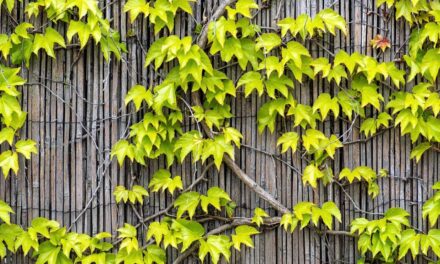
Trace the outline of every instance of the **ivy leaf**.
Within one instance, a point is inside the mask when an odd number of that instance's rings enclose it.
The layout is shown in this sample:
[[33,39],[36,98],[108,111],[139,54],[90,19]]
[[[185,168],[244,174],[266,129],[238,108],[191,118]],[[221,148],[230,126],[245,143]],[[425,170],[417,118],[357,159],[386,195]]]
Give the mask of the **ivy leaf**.
[[[340,222],[342,221],[341,217],[341,213],[339,209],[335,203],[330,201],[325,203],[324,203],[321,208],[325,211],[329,213],[333,216]],[[330,225],[330,227],[328,226],[330,229],[331,227]]]
[[256,224],[258,227],[264,222],[263,217],[268,217],[269,215],[262,209],[258,207],[254,209],[254,215],[251,220],[251,222]]
[[421,65],[421,71],[425,76],[426,77],[425,73],[428,72],[430,77],[432,81],[435,81],[437,77],[440,67],[440,54],[438,49],[431,49],[426,52],[426,53],[423,58]]
[[416,234],[414,229],[407,229],[402,232],[400,241],[399,242],[399,252],[398,259],[404,258],[403,257],[407,254],[408,250],[410,250],[414,261],[419,252],[419,248],[420,236]]
[[223,157],[226,153],[231,159],[234,159],[234,147],[229,143],[225,140],[224,135],[219,135],[212,138],[214,139],[209,139],[205,140],[203,148],[203,151],[201,155],[202,162],[204,162],[207,158],[211,156],[214,158],[214,162],[218,170],[220,168],[223,158]]
[[238,147],[240,147],[240,141],[243,137],[241,133],[236,129],[231,127],[226,127],[228,128],[224,128],[223,131],[226,142],[231,143],[229,142],[234,142],[234,144]]
[[384,101],[384,99],[382,95],[377,92],[377,88],[376,85],[372,84],[368,84],[364,78],[359,78],[361,79],[355,79],[353,82],[353,86],[356,90],[360,91],[362,96],[361,101],[361,107],[365,107],[366,105],[370,104],[377,109],[380,110],[380,101]]
[[128,92],[125,98],[125,104],[126,106],[129,102],[133,101],[136,110],[137,112],[140,108],[143,101],[147,102],[148,106],[153,104],[153,96],[150,90],[147,90],[144,86],[140,85],[134,85]]
[[287,62],[292,60],[296,67],[301,68],[302,68],[303,60],[302,56],[306,57],[310,57],[310,53],[309,52],[303,45],[298,42],[295,41],[291,41],[286,44],[287,48],[283,48],[282,51],[282,60],[283,64],[287,63]]
[[16,175],[19,169],[18,158],[18,157],[17,153],[10,150],[8,150],[0,154],[0,166],[2,170],[3,175],[6,179],[11,169]]
[[279,77],[273,74],[265,81],[265,84],[268,96],[275,99],[276,98],[275,91],[279,91],[286,99],[289,95],[289,88],[287,87],[293,87],[293,82],[288,77],[284,76]]
[[208,40],[211,42],[215,40],[218,41],[218,45],[220,45],[223,49],[225,43],[226,35],[228,32],[234,37],[236,37],[237,31],[237,29],[236,24],[234,20],[228,20],[224,17],[220,17],[216,22],[211,22],[208,26]]
[[342,78],[347,79],[347,74],[343,66],[341,65],[335,65],[329,72],[327,78],[330,83],[333,79],[337,85],[341,85],[340,84]]
[[20,140],[15,143],[16,152],[20,153],[25,156],[26,159],[30,159],[31,155],[31,153],[37,154],[37,152],[36,143],[32,140]]
[[9,38],[6,34],[0,34],[0,52],[2,53],[3,57],[3,58],[7,59],[8,56],[12,47],[12,44]]
[[283,37],[288,33],[286,32],[291,31],[291,29],[294,29],[296,24],[296,20],[295,19],[291,17],[288,17],[278,21],[277,24],[281,29],[281,37]]
[[172,229],[175,230],[180,233],[182,244],[181,252],[185,252],[191,245],[193,242],[201,240],[204,234],[205,234],[205,230],[202,225],[195,221],[186,220],[182,219],[176,219],[178,220],[174,220],[172,225]]
[[[15,3],[15,1],[13,0],[5,0],[6,6],[9,12],[10,13],[11,13],[14,7]],[[0,0],[0,6],[1,6],[4,0]]]
[[315,101],[313,105],[313,113],[317,112],[318,108],[319,109],[321,114],[322,120],[324,120],[331,109],[336,119],[338,117],[339,113],[339,106],[337,98],[331,98],[330,94],[326,93],[321,93]]
[[142,206],[143,202],[143,197],[145,196],[149,196],[148,192],[143,186],[137,185],[133,185],[131,192],[129,192],[129,199],[132,204],[136,203],[136,201],[140,203]]
[[230,252],[231,243],[228,236],[222,235],[209,235],[206,241],[202,239],[200,241],[199,254],[199,258],[202,262],[208,253],[210,254],[212,262],[215,264],[217,264],[219,260],[221,255],[223,255],[229,263],[231,251]]
[[78,8],[79,12],[78,14],[79,18],[80,19],[86,15],[88,13],[95,15],[99,12],[99,7],[98,9],[97,1],[83,0],[68,0],[65,8],[71,8],[75,6]]
[[14,139],[15,131],[15,130],[9,127],[4,127],[0,132],[0,144],[6,141],[10,144],[8,145],[12,145]]
[[333,10],[329,8],[327,8],[322,10],[316,15],[321,18],[325,25],[327,29],[331,34],[335,35],[335,28],[337,28],[342,31],[346,36],[347,34],[347,28],[346,23],[343,17]]
[[69,27],[66,33],[67,38],[69,42],[71,42],[74,35],[78,34],[78,35],[80,42],[80,48],[83,49],[87,43],[91,34],[92,34],[92,30],[89,25],[80,21],[70,21],[69,23]]
[[320,117],[313,114],[313,110],[311,106],[308,105],[298,104],[297,105],[293,107],[289,110],[288,114],[293,114],[295,117],[294,127],[300,125],[304,128],[308,125],[313,128],[316,126],[316,119]]
[[319,169],[319,168],[312,164],[309,164],[305,169],[303,173],[302,179],[304,185],[310,184],[313,188],[317,188],[317,180],[323,177],[324,175]]
[[129,224],[125,223],[123,227],[122,227],[117,230],[119,234],[118,238],[134,238],[137,236],[137,232],[135,227]]
[[282,145],[282,148],[281,153],[287,152],[288,148],[291,148],[293,153],[296,151],[299,138],[299,136],[297,133],[293,132],[286,132],[288,133],[284,133],[281,137],[278,138],[277,142],[277,146]]
[[410,155],[410,159],[416,158],[416,162],[419,162],[421,157],[425,151],[426,153],[426,151],[431,148],[431,144],[429,142],[426,142],[419,144],[414,148],[411,151]]
[[113,53],[115,56],[117,60],[121,60],[121,56],[122,52],[127,52],[127,49],[125,43],[120,42],[120,36],[118,32],[112,32],[107,36],[103,36],[100,40],[100,45],[101,51],[105,60],[109,61],[110,54]]
[[153,192],[158,192],[161,188],[163,192],[164,191],[168,189],[168,190],[172,196],[176,188],[177,189],[183,189],[183,184],[180,176],[176,176],[172,178],[171,179],[171,174],[168,170],[161,169],[159,170],[153,174],[153,177],[150,182],[148,187],[151,188]]
[[362,123],[360,129],[361,132],[365,132],[364,133],[367,138],[369,135],[373,135],[376,134],[377,129],[376,124],[376,120],[375,122],[374,118],[367,118],[369,119],[365,119]]
[[345,66],[352,75],[353,73],[355,68],[358,63],[358,62],[362,61],[362,55],[356,52],[350,55],[348,55],[345,51],[341,50],[336,55],[334,61],[334,66],[340,65],[341,64],[345,65]]
[[10,214],[13,214],[14,212],[10,206],[6,203],[4,201],[0,200],[0,219],[4,222],[8,224],[8,225],[11,224],[10,221]]
[[290,225],[290,232],[293,233],[293,232],[297,226],[299,220],[291,213],[285,213],[287,214],[283,214],[283,215],[280,222],[280,226],[284,227],[284,228],[286,232]]
[[50,238],[50,233],[51,233],[59,229],[60,225],[58,222],[44,218],[40,217],[38,217],[33,219],[31,223],[31,227],[27,228],[29,233],[32,238],[37,239],[37,235],[39,234],[46,238]]
[[34,54],[38,55],[38,53],[40,49],[44,49],[47,55],[53,58],[55,58],[54,49],[54,43],[56,43],[65,48],[66,47],[64,39],[57,31],[50,27],[48,27],[44,36],[41,34],[36,34],[34,39],[33,46],[32,50]]
[[383,36],[379,34],[377,34],[370,42],[370,43],[373,48],[380,49],[383,51],[381,52],[385,52],[386,49],[391,47],[391,44],[389,39],[388,38]]
[[218,187],[211,187],[207,192],[207,196],[203,195],[200,196],[201,206],[202,210],[206,213],[208,213],[208,206],[211,205],[215,208],[220,211],[222,202],[223,202],[224,205],[226,202],[232,201],[231,200],[229,196],[225,191]]
[[314,73],[315,77],[319,72],[322,72],[322,76],[323,78],[327,77],[330,72],[331,68],[331,64],[329,62],[327,58],[320,58],[313,60],[313,62],[309,64],[314,67]]
[[150,6],[149,5],[145,0],[128,0],[124,6],[123,12],[129,12],[130,20],[132,24],[139,14],[143,13],[145,18],[149,15]]
[[411,2],[411,0],[400,0],[402,1],[398,1],[395,3],[396,13],[396,19],[399,19],[400,17],[404,17],[411,25],[413,20],[411,10],[413,10],[413,6]]
[[53,245],[50,241],[44,241],[39,247],[38,253],[38,257],[36,261],[37,264],[50,263],[50,264],[55,263],[71,263],[71,262],[68,257],[64,255],[61,251],[61,247]]
[[122,166],[125,158],[127,157],[132,161],[133,161],[135,154],[134,150],[134,146],[130,144],[127,140],[119,140],[113,147],[111,153],[111,157],[112,159],[115,155],[117,158],[118,162],[120,166]]
[[120,201],[124,201],[125,204],[128,200],[128,190],[123,186],[116,186],[114,191],[113,194],[115,196],[115,200],[118,204]]
[[262,48],[264,49],[264,53],[268,53],[273,49],[278,46],[282,44],[281,38],[277,35],[279,34],[271,33],[265,33],[258,37],[257,39],[256,49],[260,49]]
[[155,263],[158,264],[165,264],[166,262],[166,252],[160,247],[156,245],[148,245],[145,252],[144,261],[147,264],[151,264]]
[[180,157],[180,161],[183,162],[183,161],[187,155],[191,152],[194,160],[195,161],[199,160],[202,154],[204,140],[198,131],[194,130],[183,134],[176,142],[174,146],[174,151],[176,151],[180,150],[179,157]]
[[156,243],[158,245],[160,245],[161,242],[164,237],[167,236],[171,235],[168,223],[164,222],[152,222],[148,227],[148,231],[146,237],[147,240],[150,240],[153,236]]
[[236,228],[235,229],[235,234],[231,235],[232,241],[235,248],[240,252],[241,244],[244,244],[249,247],[253,248],[254,246],[251,236],[254,235],[261,233],[258,230],[253,227],[247,225],[243,225]]
[[186,212],[188,212],[189,217],[192,218],[199,204],[200,200],[200,194],[197,192],[187,192],[182,194],[175,200],[174,205],[175,209],[176,207],[178,208],[177,213],[177,218],[181,218],[182,215]]

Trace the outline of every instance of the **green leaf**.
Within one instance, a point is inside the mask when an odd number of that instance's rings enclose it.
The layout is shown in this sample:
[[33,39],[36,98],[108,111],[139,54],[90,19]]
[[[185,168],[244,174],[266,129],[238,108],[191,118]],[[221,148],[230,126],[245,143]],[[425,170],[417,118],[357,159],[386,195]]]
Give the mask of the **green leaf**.
[[117,230],[119,234],[118,238],[132,238],[136,237],[137,233],[136,228],[133,226],[129,224],[125,223],[123,227],[122,227]]
[[[5,0],[6,6],[9,13],[11,13],[14,7],[15,3],[15,1],[13,0]],[[4,0],[0,0],[0,6],[1,6]]]
[[146,237],[147,240],[149,240],[154,237],[154,241],[155,240],[157,245],[160,245],[161,242],[164,237],[167,236],[171,235],[168,223],[167,223],[163,221],[161,222],[152,222],[148,227],[148,231]]
[[251,13],[251,9],[258,9],[259,7],[257,3],[256,4],[254,0],[238,0],[235,6],[235,9],[233,9],[228,6],[226,8],[228,12],[228,17],[234,19],[236,13],[243,15],[245,17],[250,18],[252,17]]
[[153,103],[153,96],[150,90],[147,90],[144,86],[138,85],[134,85],[128,92],[125,98],[125,104],[126,106],[129,102],[133,101],[136,110],[137,112],[140,108],[142,103],[144,100],[150,107]]
[[38,257],[35,263],[38,264],[48,263],[49,264],[63,264],[72,263],[72,261],[66,256],[61,252],[61,247],[53,245],[50,241],[46,241],[40,245],[38,253]]
[[214,162],[218,170],[220,168],[223,158],[223,157],[226,153],[231,159],[234,159],[234,147],[229,143],[225,140],[224,135],[219,135],[217,136],[216,136],[212,139],[208,139],[204,141],[203,151],[201,155],[202,162],[204,162],[207,158],[211,156],[214,158]]
[[50,27],[47,27],[45,35],[40,34],[36,34],[34,39],[33,46],[32,50],[34,54],[38,55],[38,53],[40,49],[44,49],[47,55],[53,58],[55,58],[54,49],[54,43],[56,43],[61,46],[65,48],[66,47],[64,39],[57,31]]
[[263,217],[268,217],[269,215],[262,209],[258,207],[254,209],[254,216],[252,218],[251,222],[256,224],[258,227],[264,222]]
[[232,241],[235,248],[240,251],[241,245],[242,244],[243,244],[249,247],[253,248],[254,246],[251,236],[254,235],[261,233],[258,230],[253,227],[247,225],[243,225],[236,228],[235,229],[235,234],[231,235]]
[[119,140],[113,147],[111,153],[111,157],[112,159],[115,155],[117,158],[118,162],[120,166],[122,166],[125,158],[128,157],[132,162],[133,160],[135,155],[134,150],[134,146],[130,144],[127,140]]
[[330,83],[333,79],[337,85],[340,85],[342,78],[347,79],[347,74],[343,66],[341,65],[335,65],[329,72],[327,78]]
[[66,35],[69,42],[71,42],[74,35],[78,34],[79,39],[80,43],[80,48],[83,49],[87,43],[91,34],[92,34],[92,30],[89,25],[80,21],[70,21],[68,31],[67,29]]
[[[440,67],[440,54],[438,49],[431,49],[426,52],[426,53],[423,58],[421,65],[421,73],[425,75],[425,77],[430,77],[432,82],[436,80]],[[429,73],[429,76],[426,75],[426,73]]]
[[[335,203],[330,201],[325,203],[321,206],[322,210],[326,211],[336,218],[340,223],[342,221],[341,217],[341,213],[339,209]],[[331,228],[330,226],[329,228]]]
[[145,18],[149,15],[150,6],[149,5],[145,0],[129,0],[125,3],[123,11],[125,12],[129,12],[130,20],[133,23],[136,19],[139,14],[143,13]]
[[296,20],[295,19],[291,17],[287,17],[287,18],[282,19],[277,22],[278,27],[282,28],[281,29],[281,36],[283,37],[288,33],[286,32],[291,31],[291,29],[294,29],[296,24]]
[[78,15],[80,19],[89,13],[90,14],[97,15],[100,11],[97,4],[97,1],[83,0],[68,0],[65,8],[68,8],[77,7],[79,11]]
[[335,28],[337,28],[342,31],[346,36],[347,34],[347,28],[346,23],[343,17],[333,10],[329,8],[327,8],[322,10],[316,15],[321,18],[325,25],[327,29],[331,34],[335,35]]
[[284,75],[280,77],[274,74],[273,74],[264,82],[266,87],[267,93],[270,97],[275,99],[276,98],[275,91],[277,91],[286,98],[288,98],[290,93],[289,92],[289,88],[287,87],[293,87],[293,83],[292,80],[285,76]]
[[403,17],[411,24],[412,24],[413,19],[411,10],[413,10],[413,6],[411,2],[411,0],[400,0],[395,3],[396,13],[396,19],[400,19],[398,18]]
[[429,142],[426,142],[419,144],[411,150],[410,157],[410,159],[416,158],[416,162],[419,162],[421,157],[425,151],[426,153],[426,151],[431,148],[431,144]]
[[218,187],[211,187],[207,192],[207,196],[203,195],[200,196],[201,206],[202,210],[206,213],[208,213],[208,206],[211,205],[218,210],[221,211],[221,207],[222,201],[224,205],[227,202],[231,201],[230,197],[229,196],[225,191]]
[[284,213],[282,217],[280,222],[280,226],[284,227],[284,228],[286,232],[290,225],[290,232],[293,233],[293,232],[297,226],[299,220],[291,213]]
[[205,233],[205,230],[202,225],[195,221],[191,221],[182,219],[178,219],[173,221],[172,228],[174,230],[180,234],[181,242],[182,240],[182,245],[181,252],[185,252],[191,245],[193,242],[198,241],[202,238]]
[[345,52],[344,50],[340,50],[335,56],[334,62],[334,66],[336,66],[342,64],[347,68],[350,74],[353,74],[355,68],[357,64],[361,61],[362,61],[362,55],[356,52],[350,55]]
[[291,41],[286,44],[287,48],[283,48],[282,51],[282,63],[284,64],[288,62],[289,61],[293,61],[296,67],[301,68],[302,68],[303,64],[303,57],[310,57],[310,53],[309,52],[301,43],[295,41]]
[[321,93],[315,101],[313,105],[313,113],[317,112],[317,110],[319,110],[322,118],[322,120],[324,120],[331,109],[336,119],[338,117],[339,113],[339,106],[337,98],[331,98],[330,94],[326,93]]
[[240,141],[243,137],[241,133],[236,129],[231,127],[226,127],[228,128],[224,128],[223,131],[226,142],[231,143],[229,142],[234,142],[234,144],[238,147],[240,147]]
[[286,132],[288,133],[284,133],[281,137],[278,138],[277,142],[277,146],[282,145],[282,148],[281,153],[287,152],[288,148],[291,148],[293,153],[296,151],[299,138],[299,136],[297,133],[293,132]]
[[218,263],[221,255],[223,255],[229,263],[231,251],[230,252],[231,243],[228,236],[222,235],[209,235],[206,241],[202,239],[200,241],[199,255],[199,259],[203,262],[205,257],[209,252],[211,259],[214,264]]
[[361,101],[361,107],[364,107],[370,104],[377,109],[380,110],[380,101],[384,101],[384,100],[383,96],[379,93],[377,91],[377,86],[373,84],[369,84],[364,78],[355,78],[353,81],[353,86],[356,90],[360,91],[362,96]]
[[148,245],[144,254],[144,263],[149,264],[154,264],[152,263],[161,264],[165,264],[166,262],[166,252],[160,247],[156,245]]
[[10,206],[6,203],[4,201],[0,200],[0,219],[4,222],[8,224],[8,225],[11,224],[10,221],[10,214],[14,212]]
[[9,127],[4,127],[0,132],[0,144],[4,142],[5,141],[9,143],[9,145],[12,145],[14,139],[15,131],[15,130]]
[[19,169],[18,158],[17,152],[12,152],[11,149],[0,154],[0,166],[2,170],[3,175],[6,179],[11,169],[16,175]]
[[38,234],[42,235],[46,238],[50,238],[51,236],[50,234],[55,231],[59,229],[60,225],[58,222],[44,218],[40,217],[38,217],[33,219],[31,223],[31,227],[27,228],[29,233],[32,238],[36,239]]
[[183,189],[183,184],[180,176],[176,176],[172,178],[171,179],[171,174],[168,170],[161,169],[159,170],[153,174],[153,177],[150,182],[148,187],[152,189],[153,192],[156,192],[162,189],[162,192],[166,190],[168,190],[170,193],[172,195],[176,189]]
[[304,185],[310,184],[313,188],[317,188],[317,180],[323,177],[324,175],[319,169],[319,168],[312,164],[309,164],[305,169],[303,173],[302,179]]
[[420,236],[415,233],[415,230],[411,229],[407,229],[409,230],[404,230],[401,235],[398,259],[402,259],[407,253],[409,249],[410,250],[414,261],[419,252],[419,248]]
[[31,155],[31,153],[37,154],[37,150],[35,141],[31,140],[20,140],[15,143],[16,152],[20,153],[25,156],[26,159],[30,159]]
[[181,218],[182,215],[186,212],[188,212],[189,217],[192,218],[199,204],[200,200],[200,194],[196,192],[187,192],[182,194],[175,200],[174,205],[175,209],[176,207],[178,208],[177,213],[177,218]]
[[180,150],[179,157],[180,157],[180,161],[183,162],[183,161],[187,155],[191,152],[193,157],[194,161],[198,161],[201,157],[202,153],[204,140],[198,131],[193,130],[183,134],[176,142],[174,146],[174,151],[176,151]]
[[273,33],[263,33],[256,39],[257,43],[255,47],[257,48],[255,49],[259,49],[263,48],[264,52],[264,53],[268,53],[273,49],[278,46],[282,43],[281,39],[277,34]]

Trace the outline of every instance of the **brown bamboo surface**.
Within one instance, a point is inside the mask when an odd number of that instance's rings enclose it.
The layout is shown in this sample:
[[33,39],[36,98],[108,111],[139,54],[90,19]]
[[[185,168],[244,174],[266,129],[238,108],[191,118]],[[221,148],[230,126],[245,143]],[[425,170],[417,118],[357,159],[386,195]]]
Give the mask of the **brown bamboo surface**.
[[[113,27],[121,33],[122,39],[127,44],[128,52],[122,56],[122,60],[106,62],[92,42],[81,52],[75,44],[56,51],[56,61],[42,54],[32,60],[29,70],[23,67],[22,75],[29,80],[22,90],[22,104],[28,115],[25,128],[21,130],[22,136],[37,141],[39,152],[29,161],[21,160],[19,175],[0,180],[0,198],[10,203],[16,213],[12,218],[14,222],[27,226],[34,217],[42,216],[56,220],[78,232],[95,234],[104,230],[116,235],[116,229],[126,223],[137,224],[138,220],[131,207],[116,204],[111,192],[118,185],[129,185],[135,176],[137,183],[147,187],[153,172],[167,165],[163,159],[150,161],[145,168],[128,162],[121,168],[110,157],[111,148],[117,140],[127,136],[131,124],[142,116],[134,113],[133,106],[124,107],[124,95],[133,84],[153,85],[159,82],[166,69],[156,72],[150,67],[144,68],[145,55],[151,43],[162,35],[155,36],[148,21],[139,19],[133,24],[129,24],[127,14],[122,12],[124,1],[100,0],[100,6]],[[431,187],[439,178],[439,156],[434,152],[426,153],[418,164],[409,160],[411,145],[409,137],[401,137],[398,129],[389,129],[375,137],[367,140],[359,132],[359,119],[354,125],[353,131],[344,136],[345,147],[336,154],[332,167],[336,175],[343,167],[370,166],[377,171],[382,168],[389,170],[391,176],[379,180],[380,194],[375,200],[369,199],[365,185],[355,183],[345,188],[353,201],[336,185],[322,187],[316,192],[302,184],[299,172],[307,165],[299,153],[280,155],[276,145],[277,137],[292,126],[291,121],[280,120],[274,133],[258,134],[256,117],[259,106],[268,98],[259,98],[254,94],[246,99],[240,89],[231,104],[234,117],[230,123],[244,134],[243,145],[236,153],[235,162],[259,184],[289,208],[301,201],[313,201],[319,203],[332,200],[337,203],[343,215],[342,223],[335,226],[336,230],[348,230],[350,222],[357,217],[377,218],[377,215],[365,215],[364,211],[380,213],[391,207],[401,207],[412,213],[412,225],[425,231],[428,223],[421,217],[421,205],[432,194]],[[377,33],[391,38],[392,47],[378,58],[389,61],[400,57],[407,49],[405,41],[409,33],[409,26],[401,21],[397,22],[392,17],[388,22],[382,19],[374,1],[364,0],[300,0],[271,0],[260,4],[265,6],[254,19],[266,31],[276,27],[276,19],[306,13],[312,16],[325,7],[331,7],[344,16],[348,22],[349,35],[325,36],[317,41],[332,53],[340,49],[377,56],[368,43]],[[359,258],[354,238],[343,236],[320,236],[308,229],[287,233],[279,227],[254,238],[255,248],[232,252],[231,263],[353,263]],[[261,207],[273,216],[277,214],[223,166],[219,171],[210,167],[207,181],[197,185],[196,190],[202,192],[211,186],[217,185],[225,189],[237,204],[236,215],[251,217],[254,207]],[[219,0],[205,0],[195,3],[193,16],[177,15],[174,33],[182,36],[194,33],[195,25],[207,21]],[[337,88],[318,78],[300,83],[296,82],[294,93],[298,102],[311,104],[321,91],[337,92]],[[28,20],[23,11],[28,1],[22,0],[10,16],[2,9],[0,16],[0,33],[11,33],[15,22]],[[173,200],[169,194],[151,194],[138,211],[147,216],[166,208]],[[173,175],[181,175],[186,187],[199,176],[204,167],[187,162],[171,168]],[[318,126],[327,134],[340,135],[350,127],[350,122],[330,119]],[[234,65],[229,65],[223,69],[235,81],[242,72]],[[330,56],[314,42],[309,48],[313,56]],[[18,255],[9,259],[7,263],[28,263],[32,261]],[[36,27],[44,24],[46,19],[40,18],[29,21]],[[195,129],[194,123],[187,117],[184,129]],[[63,33],[67,28],[61,23],[53,26]],[[176,258],[176,252],[169,252],[169,262]],[[385,99],[391,92],[384,87],[383,92]],[[140,235],[144,241],[145,231],[141,226]],[[217,227],[217,223],[207,226],[211,229]],[[196,262],[196,258],[189,258],[190,263]],[[226,66],[216,63],[216,67]]]

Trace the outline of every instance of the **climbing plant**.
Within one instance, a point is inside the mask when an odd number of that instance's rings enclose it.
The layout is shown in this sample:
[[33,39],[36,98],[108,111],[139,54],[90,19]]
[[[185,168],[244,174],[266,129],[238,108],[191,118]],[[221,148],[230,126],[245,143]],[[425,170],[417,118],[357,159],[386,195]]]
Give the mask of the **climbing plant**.
[[[164,157],[167,166],[156,171],[147,185],[117,186],[113,191],[115,202],[129,205],[139,218],[139,225],[126,223],[117,230],[117,238],[106,232],[92,236],[76,233],[54,221],[36,217],[28,228],[11,223],[12,207],[0,200],[0,260],[8,256],[9,252],[29,255],[39,263],[166,263],[167,248],[173,248],[181,254],[173,262],[178,263],[195,251],[202,262],[208,258],[216,264],[222,257],[229,261],[231,251],[253,246],[252,237],[264,232],[263,226],[281,226],[288,232],[306,228],[321,233],[356,237],[362,263],[376,261],[394,263],[408,256],[423,256],[429,260],[440,255],[440,230],[435,228],[440,212],[440,192],[436,192],[423,206],[422,213],[432,227],[425,232],[412,226],[409,213],[400,208],[391,208],[378,219],[357,218],[352,221],[350,230],[335,230],[334,221],[341,221],[341,212],[332,200],[319,205],[308,200],[298,203],[290,210],[248,176],[234,161],[235,151],[241,147],[242,133],[231,125],[231,101],[240,90],[245,98],[253,94],[267,99],[258,111],[257,121],[259,133],[274,133],[277,121],[290,119],[292,126],[277,138],[281,153],[290,152],[306,160],[308,164],[301,173],[303,188],[319,189],[331,184],[339,186],[346,195],[345,186],[357,182],[366,186],[371,200],[379,194],[378,178],[389,176],[385,169],[376,171],[369,167],[342,168],[338,175],[334,174],[330,165],[337,152],[343,151],[344,137],[356,129],[353,124],[360,121],[359,131],[367,137],[373,137],[389,127],[399,128],[403,136],[408,135],[414,145],[410,157],[418,162],[428,149],[436,150],[440,139],[440,100],[436,82],[440,66],[440,50],[437,43],[440,36],[440,2],[423,0],[378,0],[377,6],[395,12],[395,19],[404,21],[411,29],[408,52],[400,60],[388,61],[356,52],[349,54],[343,50],[334,53],[320,46],[328,55],[324,57],[312,56],[307,47],[326,35],[348,34],[347,24],[344,18],[331,8],[323,9],[312,17],[305,14],[277,21],[277,28],[263,29],[253,20],[262,7],[253,0],[224,0],[204,23],[195,26],[194,33],[183,36],[173,35],[174,21],[178,11],[192,16],[192,0],[127,0],[123,9],[129,16],[131,23],[144,19],[154,26],[154,33],[163,35],[148,48],[144,66],[166,72],[160,82],[149,88],[140,83],[128,90],[125,100],[142,118],[130,126],[129,138],[119,140],[112,148],[111,155],[119,164],[136,163],[146,167],[148,160]],[[28,160],[37,150],[35,141],[21,138],[19,131],[26,121],[26,113],[21,108],[19,87],[27,82],[20,75],[21,67],[27,67],[43,53],[56,60],[56,51],[70,45],[82,50],[88,45],[98,46],[105,60],[120,59],[127,50],[118,33],[103,15],[96,0],[39,0],[29,4],[24,11],[29,22],[18,23],[10,34],[0,34],[0,112],[1,118],[0,143],[7,142],[9,149],[0,153],[0,167],[5,178],[19,170],[19,155]],[[235,216],[235,203],[225,191],[215,185],[202,194],[193,190],[212,166],[226,166],[253,191],[276,210],[278,216],[271,216],[261,208],[254,208],[253,217]],[[320,93],[311,105],[300,103],[293,93],[295,84],[318,78],[325,80],[335,88]],[[136,210],[146,197],[162,191],[174,199],[172,205],[154,215],[143,216]],[[179,175],[172,175],[169,168],[187,161],[202,164],[205,168],[200,177],[185,187]],[[319,129],[319,123],[340,118],[351,124],[341,135],[327,134]],[[215,68],[214,59],[227,64],[238,65],[243,74],[233,80],[223,68]],[[390,40],[385,36],[378,35],[370,42],[373,48],[383,53],[390,48]],[[209,231],[204,225],[205,221],[221,221],[226,223]],[[15,9],[15,1],[0,0],[0,4],[10,12]],[[147,228],[147,234],[139,242],[138,229],[141,225]],[[191,131],[182,124],[188,119],[195,125]],[[381,87],[390,90],[390,97],[383,96]],[[40,17],[44,17],[49,23],[38,23]],[[432,189],[439,190],[440,184],[435,184]],[[60,30],[63,25],[67,28],[65,34]]]

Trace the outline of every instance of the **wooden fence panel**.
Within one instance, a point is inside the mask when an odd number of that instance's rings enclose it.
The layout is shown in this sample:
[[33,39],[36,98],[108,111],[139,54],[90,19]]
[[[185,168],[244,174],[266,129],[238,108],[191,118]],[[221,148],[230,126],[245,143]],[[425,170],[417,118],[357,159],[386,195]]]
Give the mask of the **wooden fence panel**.
[[[19,174],[6,180],[0,179],[0,198],[10,203],[16,213],[12,220],[25,226],[34,218],[39,216],[50,217],[79,232],[94,234],[102,231],[115,232],[125,221],[136,225],[137,219],[130,207],[117,206],[111,193],[117,184],[129,185],[133,178],[146,187],[153,173],[166,165],[163,159],[152,161],[145,167],[127,163],[121,168],[110,157],[111,146],[118,140],[127,135],[130,124],[139,119],[140,115],[133,114],[132,106],[124,107],[124,95],[131,86],[138,83],[147,86],[159,83],[161,77],[150,67],[144,68],[146,50],[157,37],[144,19],[130,24],[123,10],[123,1],[100,1],[104,15],[111,20],[112,27],[119,31],[129,51],[120,61],[105,61],[97,48],[91,45],[81,51],[75,46],[57,50],[56,61],[42,54],[31,62],[30,68],[21,72],[28,82],[23,88],[22,103],[29,116],[21,136],[34,139],[40,152],[29,161],[21,161]],[[421,205],[432,193],[430,187],[438,180],[439,156],[434,152],[427,153],[418,164],[408,159],[411,145],[409,138],[401,137],[399,129],[390,129],[370,140],[364,142],[357,128],[343,138],[348,144],[338,152],[332,165],[335,175],[344,167],[370,166],[377,171],[382,168],[389,170],[391,177],[380,179],[380,194],[374,201],[368,198],[365,186],[354,184],[346,189],[360,209],[356,209],[344,193],[336,186],[330,186],[315,192],[302,185],[300,172],[306,165],[298,154],[279,154],[275,144],[278,135],[293,124],[280,122],[274,133],[257,134],[256,112],[267,98],[259,98],[255,95],[245,98],[240,90],[231,104],[234,117],[230,123],[244,134],[242,149],[236,151],[235,159],[238,165],[259,184],[290,208],[299,202],[308,200],[320,203],[334,199],[343,213],[342,223],[337,225],[337,229],[348,230],[350,221],[364,215],[360,210],[383,212],[389,207],[400,206],[411,212],[413,224],[422,230],[428,226],[421,216]],[[388,61],[400,56],[399,50],[405,52],[409,29],[406,24],[391,19],[387,24],[377,17],[375,0],[346,0],[342,1],[324,0],[273,0],[259,3],[264,7],[254,20],[266,29],[276,27],[276,19],[306,13],[312,16],[325,7],[331,7],[344,16],[349,24],[349,35],[326,36],[317,41],[333,53],[341,49],[351,52],[355,51],[376,56],[368,42],[377,34],[387,31],[393,47],[380,57]],[[233,253],[231,263],[354,263],[359,256],[353,238],[336,236],[321,237],[307,229],[289,234],[280,229],[270,230],[255,238],[255,248]],[[218,185],[226,190],[237,204],[236,215],[251,217],[254,208],[258,206],[273,214],[277,214],[225,168],[219,171],[210,168],[209,181],[198,186],[197,191],[205,191],[209,186]],[[194,32],[196,24],[204,22],[221,0],[205,0],[194,3],[194,16],[177,15],[174,33],[182,36]],[[337,92],[337,88],[322,79],[295,84],[295,96],[299,102],[311,104],[321,91]],[[22,13],[28,1],[23,0],[10,17],[3,9],[0,14],[0,33],[11,33],[15,21],[27,20]],[[171,196],[155,193],[148,198],[142,209],[144,214],[153,214],[170,205]],[[202,168],[188,162],[172,168],[173,173],[181,176],[186,186],[200,174]],[[342,120],[324,122],[319,128],[328,133],[340,135],[349,128],[350,124]],[[231,66],[226,69],[227,74],[236,80],[241,74],[239,67]],[[314,43],[309,47],[313,56],[329,56]],[[31,20],[35,27],[45,24],[44,19]],[[186,129],[194,129],[196,125],[186,118]],[[21,257],[16,257],[10,262],[21,263],[29,261]],[[63,32],[67,29],[60,24],[56,28]],[[170,260],[176,257],[175,251],[168,255]],[[384,96],[389,97],[389,91],[384,89]]]

